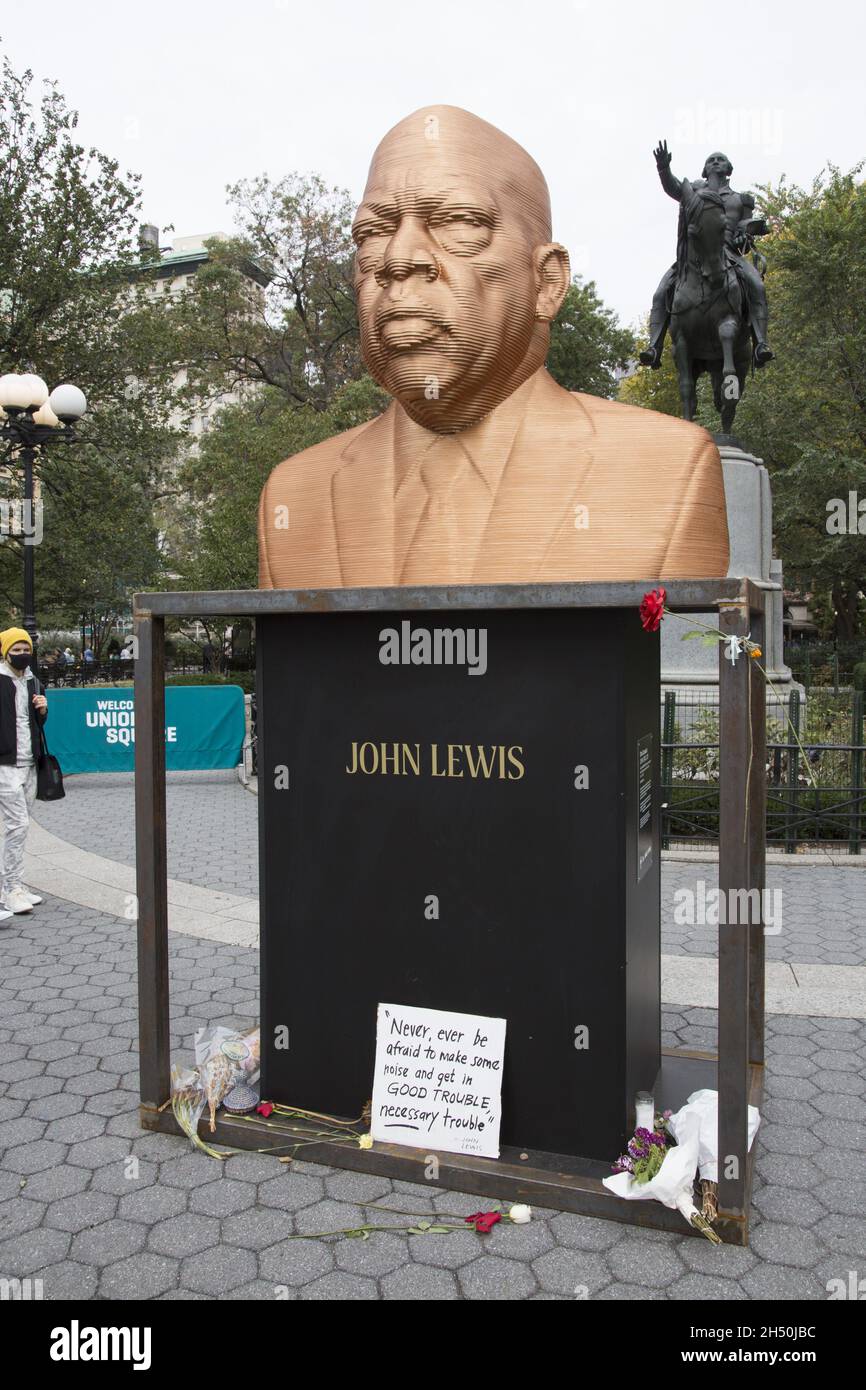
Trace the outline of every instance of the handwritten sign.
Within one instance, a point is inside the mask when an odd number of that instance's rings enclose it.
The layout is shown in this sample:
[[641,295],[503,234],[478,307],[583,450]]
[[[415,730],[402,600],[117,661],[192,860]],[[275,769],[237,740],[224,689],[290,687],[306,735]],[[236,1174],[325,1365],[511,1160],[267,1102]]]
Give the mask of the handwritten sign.
[[374,1140],[422,1148],[498,1158],[501,1114],[501,1090],[506,1020],[409,1006],[380,1004],[378,1010],[376,1059],[373,1091],[371,1132]]

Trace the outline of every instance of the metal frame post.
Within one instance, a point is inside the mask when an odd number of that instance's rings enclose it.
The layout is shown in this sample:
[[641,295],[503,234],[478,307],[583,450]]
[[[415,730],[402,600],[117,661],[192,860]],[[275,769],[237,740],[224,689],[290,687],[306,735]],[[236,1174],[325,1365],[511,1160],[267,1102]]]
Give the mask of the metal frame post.
[[143,1105],[158,1108],[170,1095],[170,1022],[169,999],[164,694],[164,618],[139,609],[134,617],[137,648],[135,691],[135,799],[137,879],[140,1096]]
[[[743,654],[733,663],[722,648],[719,663],[721,766],[719,856],[720,917],[718,959],[718,1057],[719,1205],[722,1218],[746,1224],[748,1215],[748,1155],[747,1122],[752,1064],[761,1065],[763,1058],[764,965],[763,897],[765,858],[766,780],[765,681],[756,661]],[[720,630],[727,635],[750,638],[763,648],[763,611],[751,610],[745,595],[737,602],[720,604]],[[753,912],[750,890],[758,889],[758,912]]]

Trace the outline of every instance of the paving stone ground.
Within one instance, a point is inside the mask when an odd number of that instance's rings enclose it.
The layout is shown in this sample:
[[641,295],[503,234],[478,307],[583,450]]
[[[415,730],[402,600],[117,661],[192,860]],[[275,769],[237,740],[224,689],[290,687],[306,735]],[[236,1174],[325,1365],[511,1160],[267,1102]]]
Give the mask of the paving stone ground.
[[[234,771],[167,774],[168,869],[171,878],[255,898],[258,894],[257,799],[240,785]],[[766,937],[767,960],[829,965],[866,965],[866,871],[845,867],[772,864],[767,871],[767,884],[781,910],[780,931]],[[67,779],[74,794],[74,815],[71,800],[36,804],[35,817],[49,830],[81,848],[132,866],[135,862],[132,774],[86,774]],[[677,923],[680,890],[687,889],[698,897],[700,881],[706,894],[719,885],[715,864],[666,859],[662,865],[662,951],[666,954],[715,956],[717,928],[709,925]]]
[[[137,1120],[137,1037],[134,932],[129,923],[48,897],[33,915],[0,930],[0,1278],[39,1278],[46,1299],[478,1299],[825,1299],[828,1281],[866,1268],[866,1189],[862,1157],[866,1141],[865,1023],[851,1019],[769,1017],[767,1098],[758,1138],[752,1245],[748,1250],[713,1246],[688,1236],[638,1231],[615,1223],[539,1210],[530,1226],[442,1237],[377,1234],[368,1241],[287,1238],[369,1220],[374,1202],[415,1212],[466,1214],[485,1204],[479,1198],[301,1163],[289,1168],[272,1156],[244,1152],[220,1163],[193,1151],[184,1138],[142,1133]],[[256,1022],[258,951],[171,935],[172,1055],[189,1060],[194,1030],[205,1021],[244,1027]],[[704,1048],[715,1039],[716,1015],[710,1010],[665,1011],[664,1040]],[[398,1225],[400,1216],[383,1212],[376,1221]]]

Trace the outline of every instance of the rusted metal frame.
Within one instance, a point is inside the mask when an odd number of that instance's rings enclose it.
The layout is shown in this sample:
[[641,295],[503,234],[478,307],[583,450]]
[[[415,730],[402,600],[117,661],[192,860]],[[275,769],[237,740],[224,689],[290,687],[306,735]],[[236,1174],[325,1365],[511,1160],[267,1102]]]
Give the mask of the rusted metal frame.
[[[638,607],[644,593],[655,585],[653,580],[549,584],[515,584],[300,590],[166,591],[135,595],[134,604],[158,616],[262,616],[279,613],[371,611],[458,610],[486,608]],[[737,599],[745,581],[734,579],[672,581],[667,590],[667,606],[684,611],[707,611],[721,599]]]
[[[622,606],[643,595],[643,585],[502,586],[463,590],[387,590],[321,591],[307,595],[286,591],[136,595],[134,610],[139,655],[136,673],[136,832],[139,929],[139,982],[142,1125],[166,1132],[179,1132],[174,1116],[158,1109],[170,1095],[169,999],[164,719],[164,616],[385,609],[390,605],[404,608]],[[763,1032],[762,998],[749,988],[750,962],[759,955],[753,934],[720,940],[719,1075],[720,1235],[730,1243],[747,1241],[747,1207],[750,1176],[746,1137],[747,1104],[760,1102],[762,1070],[748,1060]],[[757,855],[753,831],[742,840],[746,801],[758,798],[763,811],[763,763],[756,783],[757,746],[747,789],[745,785],[750,723],[753,737],[763,729],[764,697],[748,708],[748,686],[742,679],[743,664],[720,663],[720,739],[727,753],[723,778],[724,834],[720,831],[720,888],[763,886],[763,843]],[[681,609],[719,605],[722,631],[746,635],[750,613],[763,612],[763,596],[752,582],[726,580],[677,585],[669,600]],[[609,1208],[590,1180],[568,1193],[554,1174],[537,1171],[530,1178],[536,1201],[574,1210],[665,1228],[668,1212],[641,1211],[639,1203]],[[385,1171],[371,1153],[350,1154],[342,1147],[342,1165]],[[483,1180],[513,1184],[515,1195],[529,1176],[525,1170],[508,1176],[491,1165]],[[446,1185],[466,1184],[472,1162],[461,1157]],[[395,1150],[386,1163],[400,1164],[408,1177],[415,1153]],[[238,1127],[221,1120],[226,1141],[244,1147]],[[736,1170],[728,1177],[723,1156],[729,1153],[738,1159]],[[760,957],[763,950],[763,924],[759,921]],[[763,816],[753,816],[751,820],[763,829]]]
[[144,1106],[159,1107],[170,1095],[170,1023],[168,937],[164,700],[164,619],[139,608],[134,617],[137,654],[135,673],[135,792],[140,1080],[140,1097]]
[[761,668],[766,663],[766,614],[763,602],[758,608],[751,607],[750,616],[752,640],[761,648],[763,656],[749,663],[750,699],[751,776],[748,789],[749,805],[748,839],[750,887],[758,891],[761,907],[757,921],[749,921],[749,1063],[755,1066],[763,1067],[765,1056],[765,947],[764,892],[766,884],[766,805],[767,801],[766,680]]
[[[747,1224],[749,1185],[747,1122],[753,1063],[763,1061],[763,911],[765,807],[765,721],[766,699],[763,675],[753,659],[743,652],[734,663],[721,645],[719,664],[720,716],[720,791],[719,866],[720,913],[718,959],[718,1144],[719,1212],[730,1222]],[[739,602],[720,602],[720,629],[726,636],[747,637],[761,645],[763,634],[763,594],[753,587],[751,594],[745,588]],[[747,893],[758,889],[757,911]]]

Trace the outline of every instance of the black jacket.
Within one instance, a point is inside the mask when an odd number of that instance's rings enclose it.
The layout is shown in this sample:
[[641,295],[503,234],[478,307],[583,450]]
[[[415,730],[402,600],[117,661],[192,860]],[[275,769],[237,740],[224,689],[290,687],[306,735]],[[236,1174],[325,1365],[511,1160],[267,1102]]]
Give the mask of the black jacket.
[[[0,765],[8,765],[15,766],[17,762],[17,731],[15,689],[15,679],[0,672]],[[34,760],[38,762],[40,751],[39,729],[47,717],[47,710],[43,713],[37,713],[32,703],[33,694],[43,694],[43,689],[37,678],[32,676],[27,680],[28,702],[28,710],[31,734],[31,743]]]

